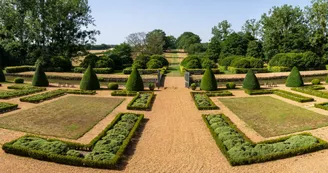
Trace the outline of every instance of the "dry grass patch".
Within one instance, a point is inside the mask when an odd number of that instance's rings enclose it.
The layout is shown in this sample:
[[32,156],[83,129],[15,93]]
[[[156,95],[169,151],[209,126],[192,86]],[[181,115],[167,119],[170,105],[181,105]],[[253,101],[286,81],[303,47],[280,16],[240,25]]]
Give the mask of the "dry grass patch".
[[113,98],[83,97],[79,96],[69,96],[58,100],[39,106],[23,111],[0,118],[0,127],[10,129],[22,131],[35,134],[68,138],[73,139],[77,139],[82,136],[120,104],[125,99]]
[[328,125],[328,116],[316,113],[308,110],[282,101],[278,99],[273,98],[269,96],[265,96],[263,97],[256,97],[234,98],[220,98],[219,100],[241,119],[247,123],[251,127],[261,135],[264,137],[270,137],[292,133],[307,130],[313,129],[321,127]]

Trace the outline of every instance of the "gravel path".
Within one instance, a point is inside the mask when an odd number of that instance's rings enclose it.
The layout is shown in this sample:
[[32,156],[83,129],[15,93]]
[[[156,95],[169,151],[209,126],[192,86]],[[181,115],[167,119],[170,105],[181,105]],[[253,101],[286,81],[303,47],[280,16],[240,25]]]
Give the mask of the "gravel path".
[[[129,158],[126,167],[121,170],[103,170],[70,166],[47,162],[6,154],[0,151],[0,171],[5,173],[10,172],[16,173],[17,172],[31,173],[44,172],[50,173],[55,172],[75,173],[120,172],[183,172],[243,172],[328,172],[328,150],[324,150],[317,152],[291,158],[263,163],[243,166],[231,167],[216,145],[201,117],[202,113],[224,113],[244,132],[254,141],[260,141],[265,139],[251,129],[222,105],[214,97],[213,99],[222,109],[218,111],[198,111],[195,106],[193,101],[189,94],[190,90],[183,88],[184,82],[182,77],[168,77],[165,81],[165,89],[157,92],[157,96],[151,112],[143,112],[147,121],[138,143],[133,154]],[[131,98],[127,98],[118,108],[78,141],[85,142],[91,139],[109,123],[117,112],[126,111],[125,106]],[[315,135],[328,141],[328,128],[322,128],[313,131]],[[0,138],[7,136],[14,139],[18,136],[23,135],[6,130],[0,130]],[[109,91],[99,91],[99,96],[107,96]],[[245,96],[242,91],[235,90],[234,94],[240,96]]]

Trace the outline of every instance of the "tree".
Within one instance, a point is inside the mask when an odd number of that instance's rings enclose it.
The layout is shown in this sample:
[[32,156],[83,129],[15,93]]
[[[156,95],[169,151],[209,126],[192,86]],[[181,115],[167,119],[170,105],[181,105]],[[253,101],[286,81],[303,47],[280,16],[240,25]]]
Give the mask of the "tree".
[[274,7],[270,10],[268,14],[263,14],[261,19],[261,23],[263,26],[263,45],[265,56],[269,61],[275,54],[280,53],[285,53],[293,51],[299,51],[297,52],[303,51],[308,49],[309,41],[308,37],[309,33],[306,20],[304,16],[303,12],[299,7],[295,7],[287,5],[284,5],[280,7]]
[[5,82],[6,80],[5,76],[3,72],[3,70],[0,66],[0,82]]
[[248,44],[246,56],[248,56],[258,58],[263,58],[262,46],[261,42],[254,40],[252,42],[251,40]]
[[260,30],[261,26],[259,21],[256,21],[256,19],[249,19],[251,20],[246,20],[245,24],[242,27],[242,31],[245,33],[251,33],[251,34],[254,38],[258,38],[258,37],[260,34]]
[[221,49],[221,44],[220,46],[221,42],[219,40],[214,37],[212,37],[210,43],[209,41],[208,47],[206,51],[206,53],[207,57],[215,62],[218,62],[218,59],[220,55]]
[[206,49],[205,49],[203,44],[199,43],[194,43],[196,44],[191,44],[188,48],[187,46],[186,52],[190,54],[200,53],[206,51]]
[[253,72],[252,70],[248,70],[248,71],[244,80],[243,83],[242,87],[245,89],[250,90],[255,90],[260,89],[260,85],[257,78]]
[[127,36],[126,40],[128,44],[132,47],[133,51],[143,53],[145,53],[146,49],[147,42],[146,41],[146,33],[142,32],[137,32],[139,33],[133,33]]
[[147,33],[146,38],[146,44],[147,53],[152,55],[155,54],[162,54],[165,46],[165,49],[167,46],[165,40],[166,39],[166,35],[164,31],[156,29],[151,32]]
[[202,89],[200,90],[209,91],[213,91],[217,90],[217,83],[216,79],[212,70],[208,67],[205,71],[205,72],[202,78],[200,88]]
[[221,46],[222,46],[221,56],[224,57],[226,57],[232,55],[246,55],[247,51],[248,44],[250,40],[255,38],[251,37],[249,33],[243,34],[245,33],[238,32],[240,33],[235,33],[235,32],[231,34],[222,42]]
[[49,83],[46,75],[42,68],[42,67],[39,63],[39,66],[38,64],[32,80],[32,85],[35,86],[40,86],[45,87],[49,86]]
[[126,64],[131,64],[133,63],[132,54],[132,48],[129,44],[125,43],[124,43],[117,45],[113,50],[106,53],[108,55],[104,55],[106,56],[114,61],[114,63],[115,69],[119,70],[123,69],[123,65]]
[[179,36],[176,43],[177,47],[177,48],[182,49],[188,49],[190,45],[198,43],[202,42],[201,41],[201,40],[199,36],[191,32],[184,32],[183,34]]
[[137,69],[135,68],[134,67],[130,75],[126,84],[126,90],[129,91],[143,91],[144,89],[143,81]]
[[80,89],[83,90],[95,90],[100,89],[100,84],[99,82],[96,74],[91,66],[90,64],[84,74],[80,83]]
[[212,29],[212,33],[214,36],[218,41],[222,41],[226,39],[233,31],[231,28],[231,24],[226,20],[221,21],[223,22],[218,23],[218,26],[214,26]]
[[293,67],[293,68],[288,77],[286,82],[286,86],[289,87],[299,87],[304,85],[303,80],[297,67]]
[[167,36],[165,40],[166,40],[166,49],[176,49],[176,42],[177,40],[174,36],[170,35],[171,36]]

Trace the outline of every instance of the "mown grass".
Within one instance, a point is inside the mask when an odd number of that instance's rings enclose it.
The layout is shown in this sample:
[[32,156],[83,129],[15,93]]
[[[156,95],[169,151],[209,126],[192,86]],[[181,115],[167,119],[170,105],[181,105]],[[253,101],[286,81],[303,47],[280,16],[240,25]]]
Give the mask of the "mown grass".
[[328,117],[308,110],[294,105],[289,104],[278,99],[273,98],[269,96],[265,96],[261,97],[256,97],[234,98],[220,98],[219,100],[241,119],[247,123],[251,127],[261,135],[264,137],[269,137],[287,134],[307,130],[314,129],[328,125]]
[[10,129],[36,134],[74,139],[77,139],[82,136],[120,104],[125,99],[113,98],[83,97],[79,96],[69,96],[64,98],[26,110],[18,112],[17,113],[0,118],[0,127]]

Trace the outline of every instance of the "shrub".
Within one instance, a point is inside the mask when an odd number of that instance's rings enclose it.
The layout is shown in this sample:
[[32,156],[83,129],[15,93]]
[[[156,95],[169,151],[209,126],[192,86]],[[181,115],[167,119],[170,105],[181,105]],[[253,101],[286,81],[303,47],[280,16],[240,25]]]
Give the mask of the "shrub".
[[263,68],[263,63],[262,59],[250,57],[248,57],[248,58],[250,65],[251,68]]
[[9,67],[6,67],[5,69],[6,73],[17,73],[29,71],[35,71],[36,67],[35,69],[35,66],[13,66]]
[[143,81],[137,69],[135,68],[134,67],[130,75],[126,84],[126,90],[129,91],[143,91],[144,89]]
[[151,82],[148,86],[150,91],[154,91],[155,87],[156,86],[152,83]]
[[326,110],[328,110],[328,102],[324,102],[326,103],[315,104],[315,107],[318,108]]
[[230,92],[226,90],[221,90],[223,91],[217,91],[209,92],[205,92],[205,93],[208,97],[212,97],[225,96],[232,96],[234,95]]
[[260,89],[260,85],[257,78],[253,72],[252,70],[248,70],[248,73],[247,73],[245,78],[243,82],[243,86],[241,86],[245,89],[250,90],[255,90]]
[[119,86],[117,83],[109,83],[108,85],[108,89],[111,90],[118,90]]
[[41,66],[42,65],[38,65],[34,74],[32,81],[32,85],[35,86],[45,86],[43,87],[49,86],[49,83],[46,75]]
[[156,60],[160,61],[162,66],[158,68],[160,68],[164,66],[169,66],[169,62],[168,61],[164,56],[160,55],[152,55],[150,58],[150,62],[152,60]]
[[19,106],[16,104],[2,102],[0,102],[0,113],[7,112],[17,108]]
[[275,94],[282,97],[292,100],[303,103],[304,102],[309,102],[314,101],[314,99],[309,97],[307,97],[297,94],[292,93],[287,91],[279,90],[275,90],[274,93]]
[[219,65],[222,66],[230,66],[233,60],[234,61],[236,59],[244,58],[241,56],[230,56],[225,58],[224,58],[219,61]]
[[[189,55],[189,56],[183,59],[180,65],[186,68],[187,68],[187,65],[189,62],[194,60],[198,62],[197,63],[200,67],[200,58],[198,56],[194,55]],[[199,68],[198,66],[197,68]]]
[[163,67],[162,62],[156,59],[151,59],[147,64],[147,68],[150,69],[157,69]]
[[128,105],[127,108],[129,110],[151,110],[152,104],[152,102],[155,96],[153,92],[145,92],[143,93],[137,93],[137,94]]
[[58,67],[62,68],[62,71],[70,71],[72,67],[72,64],[70,59],[68,58],[66,58],[62,56],[55,56],[50,59],[51,64],[50,62],[51,67]]
[[21,103],[22,102],[37,103],[38,103],[48,100],[65,95],[66,94],[66,90],[64,90],[58,89],[60,90],[55,90],[40,94],[35,95],[22,98],[20,98]]
[[236,84],[233,82],[229,82],[226,84],[226,88],[229,89],[235,89],[236,88]]
[[141,69],[142,69],[146,68],[146,64],[139,60],[135,60],[132,66],[132,68]]
[[0,82],[5,82],[6,80],[5,76],[2,69],[0,67]]
[[111,94],[111,96],[136,96],[138,92],[134,91],[129,91],[124,90],[120,91],[113,91]]
[[80,65],[81,67],[86,68],[87,68],[90,64],[93,68],[94,66],[99,59],[100,58],[96,55],[94,54],[90,54],[86,56]]
[[24,83],[24,79],[22,78],[17,77],[17,78],[14,79],[14,83],[19,84]]
[[199,69],[201,66],[199,60],[195,60],[197,59],[189,61],[185,67],[185,68],[190,69]]
[[31,88],[28,88],[20,89],[12,91],[10,90],[8,91],[0,92],[0,99],[8,99],[22,96],[32,94],[39,92],[45,91],[47,89],[43,88],[40,88],[35,87]]
[[289,87],[299,87],[304,85],[303,80],[297,67],[293,67],[293,68],[288,77],[286,82],[286,86]]
[[251,66],[250,67],[250,62],[245,58],[240,58],[242,59],[237,59],[233,60],[233,62],[231,64],[232,67],[241,68],[250,68]]
[[105,56],[100,59],[101,60],[96,61],[95,66],[97,68],[113,68],[115,65],[114,61],[112,59]]
[[207,93],[203,93],[191,92],[191,95],[194,100],[195,104],[199,111],[200,110],[213,110],[218,109],[220,108],[216,106],[213,102],[206,94]]
[[196,90],[197,86],[196,83],[192,83],[190,86],[192,90]]
[[296,88],[291,88],[292,90],[300,92],[311,95],[319,97],[328,99],[328,93],[326,92],[321,91],[317,90],[312,90],[305,87],[294,87]]
[[203,60],[202,64],[202,68],[206,69],[207,68],[217,68],[217,67],[216,63],[212,60],[205,58],[207,59]]
[[273,94],[274,92],[274,90],[247,90],[246,88],[245,93],[246,93],[250,95],[258,95],[269,94]]
[[202,78],[200,87],[202,91],[203,90],[208,91],[212,91],[217,90],[217,82],[215,77],[211,69],[209,68],[207,68]]
[[313,69],[311,68],[320,69],[324,69],[325,61],[323,58],[318,56],[314,53],[310,51],[303,53],[280,53],[276,55],[270,60],[269,65],[272,66],[284,66],[290,68],[294,67],[294,66],[298,67],[302,69]]
[[80,89],[83,90],[95,90],[100,89],[100,84],[99,82],[96,74],[93,70],[93,67],[92,69],[90,64],[89,66],[84,74],[80,83]]
[[320,79],[314,79],[311,81],[312,85],[319,85],[321,83]]

